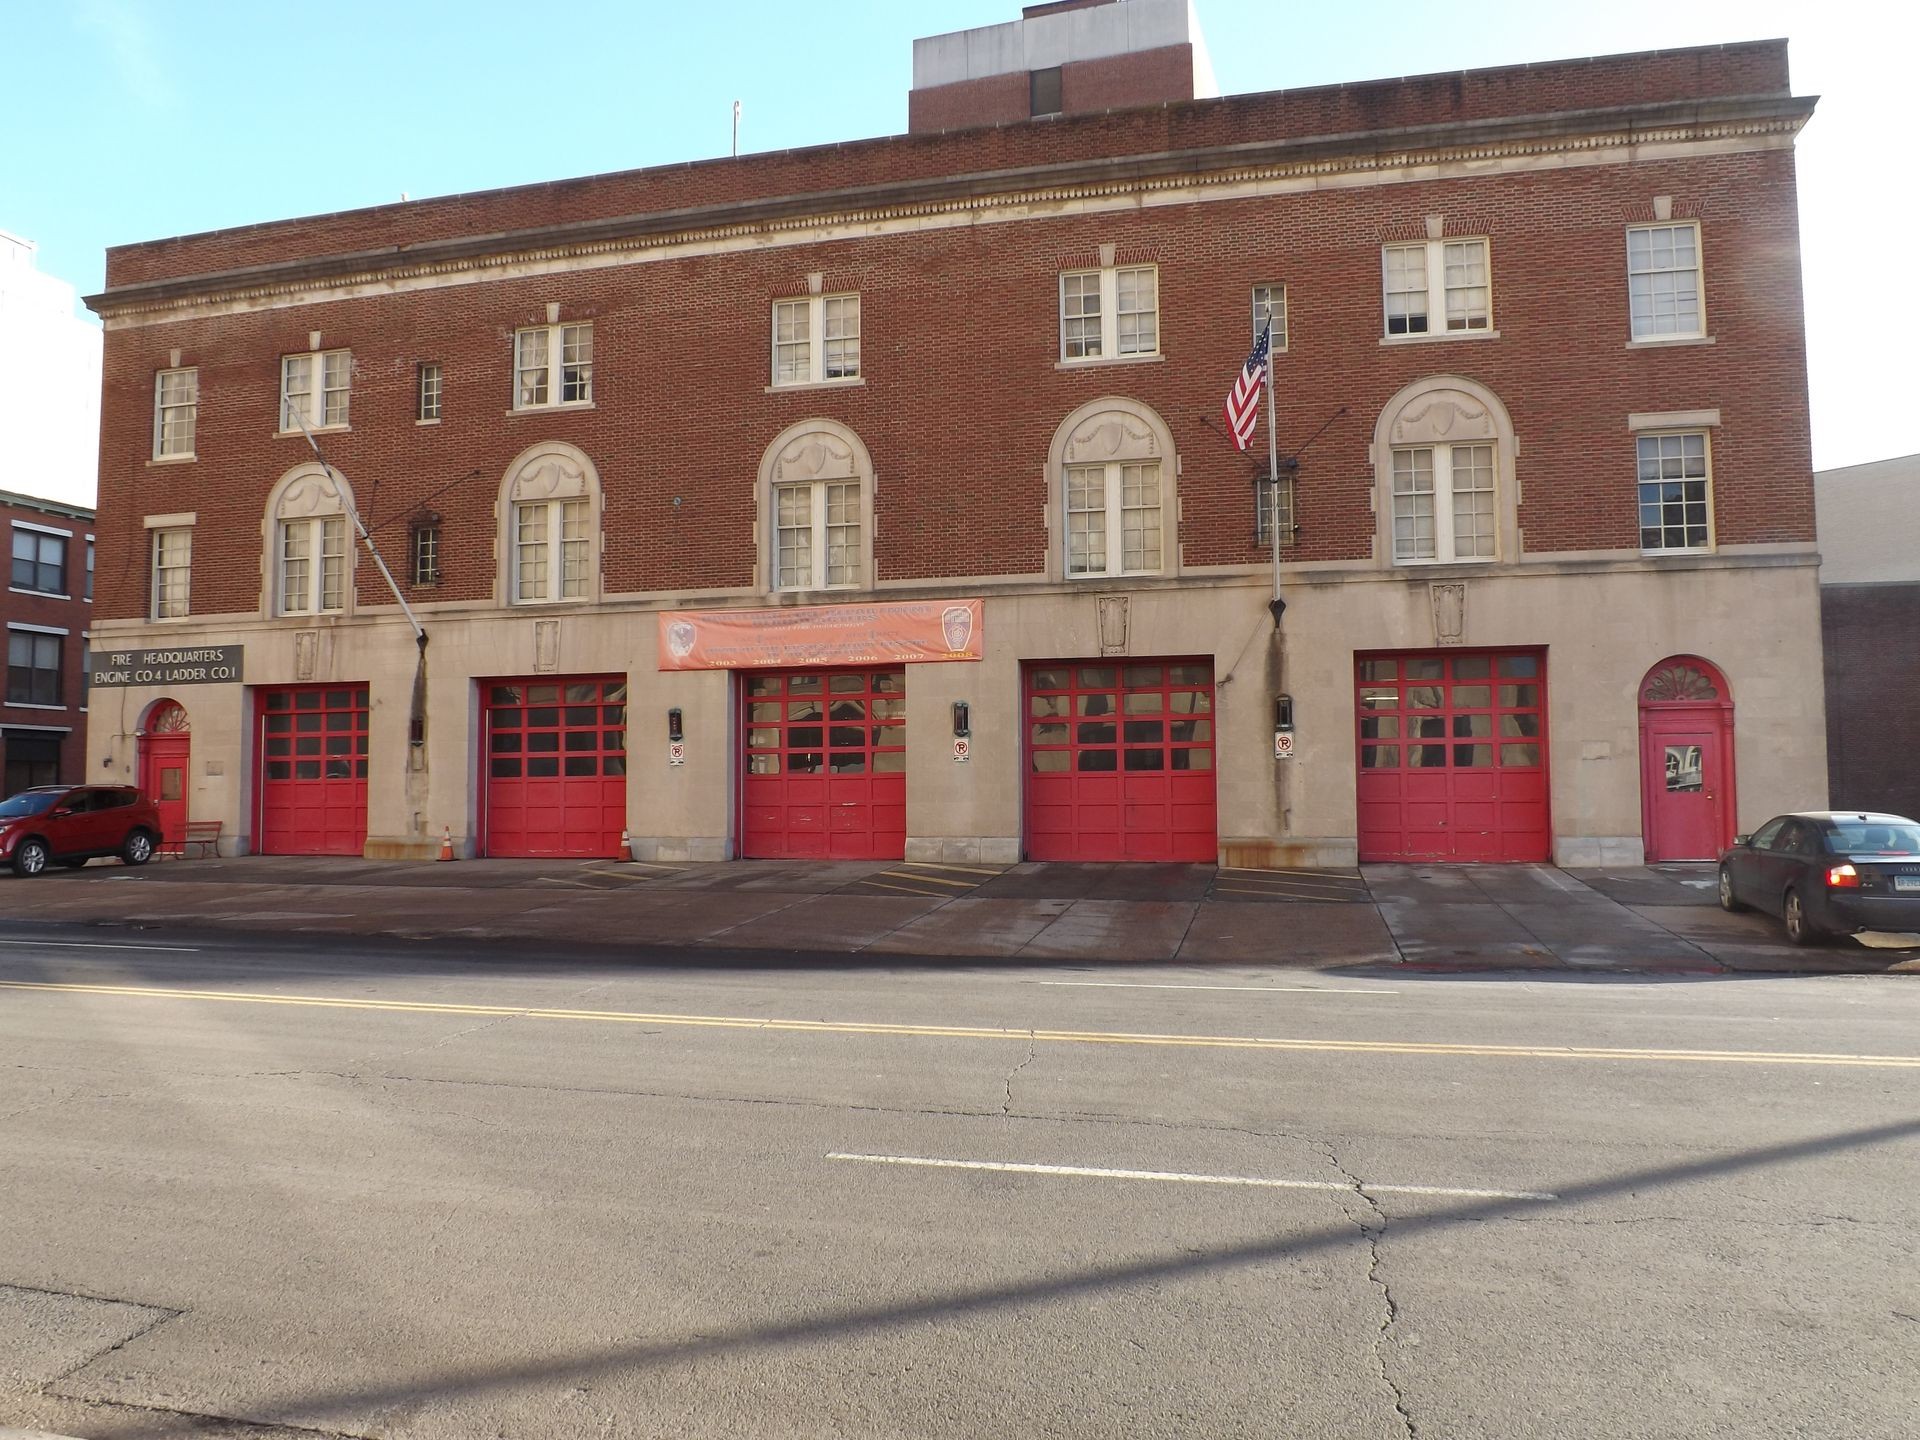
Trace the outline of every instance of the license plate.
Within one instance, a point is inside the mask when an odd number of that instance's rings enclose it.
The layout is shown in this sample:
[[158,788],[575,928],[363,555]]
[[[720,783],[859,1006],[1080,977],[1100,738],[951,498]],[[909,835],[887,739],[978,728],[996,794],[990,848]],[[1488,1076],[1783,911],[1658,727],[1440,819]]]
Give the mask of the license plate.
[[1920,876],[1901,875],[1893,877],[1893,887],[1896,892],[1903,893],[1920,893]]

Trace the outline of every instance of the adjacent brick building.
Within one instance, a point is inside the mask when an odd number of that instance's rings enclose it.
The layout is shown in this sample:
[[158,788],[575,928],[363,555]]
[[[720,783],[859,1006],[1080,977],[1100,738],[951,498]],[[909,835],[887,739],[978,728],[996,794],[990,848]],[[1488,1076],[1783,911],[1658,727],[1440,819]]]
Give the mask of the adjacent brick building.
[[[1265,865],[1381,858],[1630,861],[1708,854],[1743,821],[1825,798],[1820,649],[1792,143],[1813,102],[1791,96],[1781,42],[1572,61],[1293,92],[1164,102],[1165,47],[1147,26],[1137,106],[1029,119],[467,195],[128,246],[108,254],[100,587],[93,771],[137,777],[155,747],[192,746],[192,818],[221,820],[229,848],[427,855],[447,830],[467,854],[611,854],[625,831],[643,858],[762,855],[1198,859]],[[1283,484],[1268,486],[1265,429],[1243,455],[1226,438],[1220,403],[1269,322]],[[355,531],[356,510],[426,637],[422,643]],[[1270,619],[1276,527],[1286,613]],[[1177,0],[1123,0],[1143,21]]]
[[6,640],[6,686],[0,697],[0,771],[7,796],[34,785],[76,782],[85,778],[86,653],[92,621],[95,542],[93,510],[0,490],[0,527],[8,542],[8,586],[0,598],[0,625]]

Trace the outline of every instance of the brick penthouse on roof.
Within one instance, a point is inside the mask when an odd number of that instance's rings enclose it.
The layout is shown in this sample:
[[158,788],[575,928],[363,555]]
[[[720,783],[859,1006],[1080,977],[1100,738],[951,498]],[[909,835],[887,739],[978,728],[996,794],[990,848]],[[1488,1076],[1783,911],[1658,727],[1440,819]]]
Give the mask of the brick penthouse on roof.
[[[1184,0],[1032,7],[1018,23],[917,42],[912,134],[379,207],[117,248],[95,308],[107,322],[96,650],[239,647],[240,680],[96,692],[90,774],[137,776],[157,729],[192,737],[191,785],[179,818],[219,820],[233,849],[424,856],[449,829],[465,853],[611,855],[625,831],[641,858],[777,856],[1215,860],[1260,865],[1404,858],[1623,862],[1708,855],[1745,820],[1824,800],[1819,621],[1792,142],[1814,103],[1790,94],[1783,41],[1573,61],[1269,94],[1205,99],[1204,47]],[[1219,405],[1269,315],[1279,450],[1299,463],[1269,486],[1264,427],[1245,456],[1223,436]],[[424,653],[354,528],[355,510],[429,637]],[[1268,613],[1277,527],[1287,611],[1277,633]]]

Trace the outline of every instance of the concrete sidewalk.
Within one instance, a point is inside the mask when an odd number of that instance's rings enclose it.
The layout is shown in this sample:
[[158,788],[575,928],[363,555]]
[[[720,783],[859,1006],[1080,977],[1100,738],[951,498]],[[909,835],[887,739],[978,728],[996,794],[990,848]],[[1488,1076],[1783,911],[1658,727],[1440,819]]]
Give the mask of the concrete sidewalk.
[[108,861],[27,881],[0,874],[0,923],[96,924],[263,934],[292,933],[630,950],[641,946],[833,956],[994,958],[1091,964],[1134,962],[1351,967],[1805,973],[1920,972],[1920,950],[1869,950],[1848,939],[1817,950],[1794,949],[1770,919],[1718,910],[1710,865],[1568,872],[1544,866],[1371,866],[1355,871],[1242,871],[1195,865],[956,865],[772,862],[684,865],[517,861],[434,863],[252,857],[157,863],[136,871]]

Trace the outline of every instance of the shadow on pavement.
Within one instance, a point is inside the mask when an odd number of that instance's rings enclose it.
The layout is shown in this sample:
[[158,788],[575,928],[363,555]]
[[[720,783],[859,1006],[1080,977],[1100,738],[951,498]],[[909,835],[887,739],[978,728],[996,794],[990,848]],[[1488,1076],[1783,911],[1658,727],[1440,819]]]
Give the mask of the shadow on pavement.
[[[1920,1118],[1674,1165],[1654,1167],[1557,1187],[1555,1200],[1462,1204],[1403,1219],[1361,1219],[1295,1235],[1278,1236],[1216,1251],[1079,1269],[1018,1284],[959,1289],[894,1304],[849,1308],[804,1319],[738,1326],[721,1332],[668,1335],[499,1368],[475,1367],[395,1384],[321,1389],[288,1396],[248,1417],[254,1421],[307,1426],[330,1419],[350,1424],[356,1416],[401,1405],[426,1406],[528,1386],[569,1384],[733,1354],[845,1341],[893,1329],[998,1314],[1033,1305],[1110,1297],[1136,1287],[1195,1279],[1372,1241],[1384,1231],[1403,1241],[1513,1214],[1699,1183],[1708,1180],[1920,1138]],[[179,1420],[157,1416],[141,1434],[159,1440],[202,1433],[205,1416]],[[1356,1182],[1354,1195],[1368,1204],[1364,1188]]]

